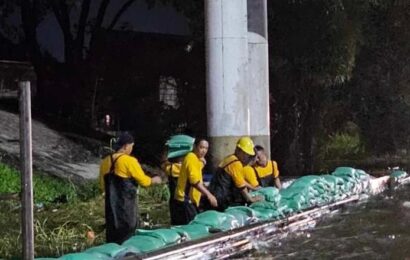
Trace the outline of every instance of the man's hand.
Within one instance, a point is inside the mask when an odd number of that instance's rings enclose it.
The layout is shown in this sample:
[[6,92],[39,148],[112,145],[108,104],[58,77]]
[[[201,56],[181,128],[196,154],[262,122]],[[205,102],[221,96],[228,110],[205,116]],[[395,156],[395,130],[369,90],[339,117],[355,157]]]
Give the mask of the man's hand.
[[210,194],[207,196],[209,203],[210,203],[212,207],[216,208],[218,207],[218,203],[216,197],[214,195]]
[[262,196],[252,196],[254,197],[250,197],[250,202],[252,203],[260,201],[263,201],[264,199],[264,197]]
[[161,184],[162,182],[161,178],[158,176],[153,176],[151,179],[151,183],[154,184]]

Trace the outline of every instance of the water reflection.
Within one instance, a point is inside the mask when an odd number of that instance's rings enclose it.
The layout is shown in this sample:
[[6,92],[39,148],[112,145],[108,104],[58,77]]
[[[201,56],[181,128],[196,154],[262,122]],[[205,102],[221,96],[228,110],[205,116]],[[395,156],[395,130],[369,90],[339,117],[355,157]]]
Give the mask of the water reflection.
[[292,233],[278,241],[273,241],[259,245],[257,251],[250,254],[244,258],[265,259],[380,259],[410,259],[410,186],[408,185],[391,192],[386,192],[381,195],[371,197],[366,200],[354,205],[349,205],[336,214],[328,215],[318,222],[315,228],[304,232]]

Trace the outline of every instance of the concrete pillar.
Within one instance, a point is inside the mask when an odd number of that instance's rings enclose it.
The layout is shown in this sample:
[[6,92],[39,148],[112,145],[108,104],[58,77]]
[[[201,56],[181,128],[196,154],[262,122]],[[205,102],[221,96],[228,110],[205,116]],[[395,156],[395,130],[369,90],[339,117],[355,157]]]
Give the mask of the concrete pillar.
[[248,44],[247,33],[247,0],[205,0],[206,55],[207,103],[208,134],[211,142],[210,151],[213,157],[213,164],[217,163],[226,155],[233,153],[236,141],[241,136],[250,134],[250,115],[249,102],[248,98],[249,94],[247,83]]
[[255,144],[263,145],[270,156],[270,121],[269,98],[269,70],[268,47],[267,14],[267,0],[247,0],[248,24],[248,79],[249,91],[250,127],[250,134]]

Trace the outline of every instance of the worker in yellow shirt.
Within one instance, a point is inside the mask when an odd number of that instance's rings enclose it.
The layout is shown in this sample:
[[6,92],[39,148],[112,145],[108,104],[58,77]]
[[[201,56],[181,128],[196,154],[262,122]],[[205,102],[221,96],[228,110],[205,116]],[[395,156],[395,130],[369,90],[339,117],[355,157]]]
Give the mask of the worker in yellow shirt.
[[248,137],[242,137],[238,140],[234,154],[227,156],[219,165],[210,183],[209,188],[210,192],[217,198],[218,203],[218,207],[209,207],[223,212],[228,206],[241,205],[261,200],[261,197],[251,197],[248,192],[247,183],[244,178],[243,167],[247,165],[255,154],[253,141]]
[[200,201],[202,195],[206,196],[209,203],[215,207],[217,207],[217,201],[213,194],[210,193],[203,183],[202,174],[202,170],[206,162],[205,157],[209,147],[208,141],[204,139],[196,139],[194,143],[193,151],[188,153],[185,157],[182,164],[180,174],[178,178],[174,199],[174,208],[173,212],[174,216],[170,218],[173,220],[172,225],[181,225],[188,224],[198,213],[198,209]]
[[175,207],[174,202],[175,190],[177,185],[177,181],[180,174],[182,163],[183,160],[185,156],[178,156],[180,157],[171,158],[164,161],[161,165],[161,167],[166,174],[167,174],[168,180],[168,186],[170,194],[169,203],[169,207],[171,220],[171,224],[175,222],[174,218],[175,214],[174,215],[173,211]]
[[260,188],[260,186],[257,177],[256,178],[255,167],[257,158],[256,155],[251,159],[251,162],[247,165],[243,167],[243,172],[245,181],[249,184],[249,185],[248,189],[252,190],[256,190]]
[[276,188],[281,189],[281,184],[279,176],[279,172],[277,162],[272,160],[268,160],[267,156],[263,147],[259,145],[255,145],[256,157],[256,163],[253,167],[254,172],[254,176],[256,177],[258,183],[261,187],[276,186]]
[[105,208],[106,230],[106,238],[107,242],[112,242],[120,244],[133,235],[138,224],[138,207],[136,207],[136,188],[140,185],[144,187],[161,183],[161,178],[157,176],[151,178],[145,174],[137,159],[130,155],[134,145],[134,139],[129,133],[122,133],[119,137],[114,147],[115,152],[103,159],[100,168],[100,184],[101,188],[105,193]]

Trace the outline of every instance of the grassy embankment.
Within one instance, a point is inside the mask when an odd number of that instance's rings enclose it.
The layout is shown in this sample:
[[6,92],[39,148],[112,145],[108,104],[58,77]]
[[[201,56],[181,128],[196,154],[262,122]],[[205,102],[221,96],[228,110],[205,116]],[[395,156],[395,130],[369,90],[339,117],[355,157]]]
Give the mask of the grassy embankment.
[[[34,214],[35,248],[36,257],[55,257],[72,252],[82,251],[87,248],[101,244],[105,241],[103,197],[99,193],[96,183],[89,183],[79,186],[69,182],[35,173],[34,178],[34,201],[35,205]],[[17,194],[14,199],[4,199],[4,194],[16,193],[20,192],[20,176],[19,172],[5,165],[0,163],[0,259],[20,259],[22,249],[21,242],[20,216],[21,206]],[[167,201],[167,188],[163,185],[140,190],[139,200],[141,213],[149,213],[150,217],[148,221],[151,225],[167,225],[169,221]]]

